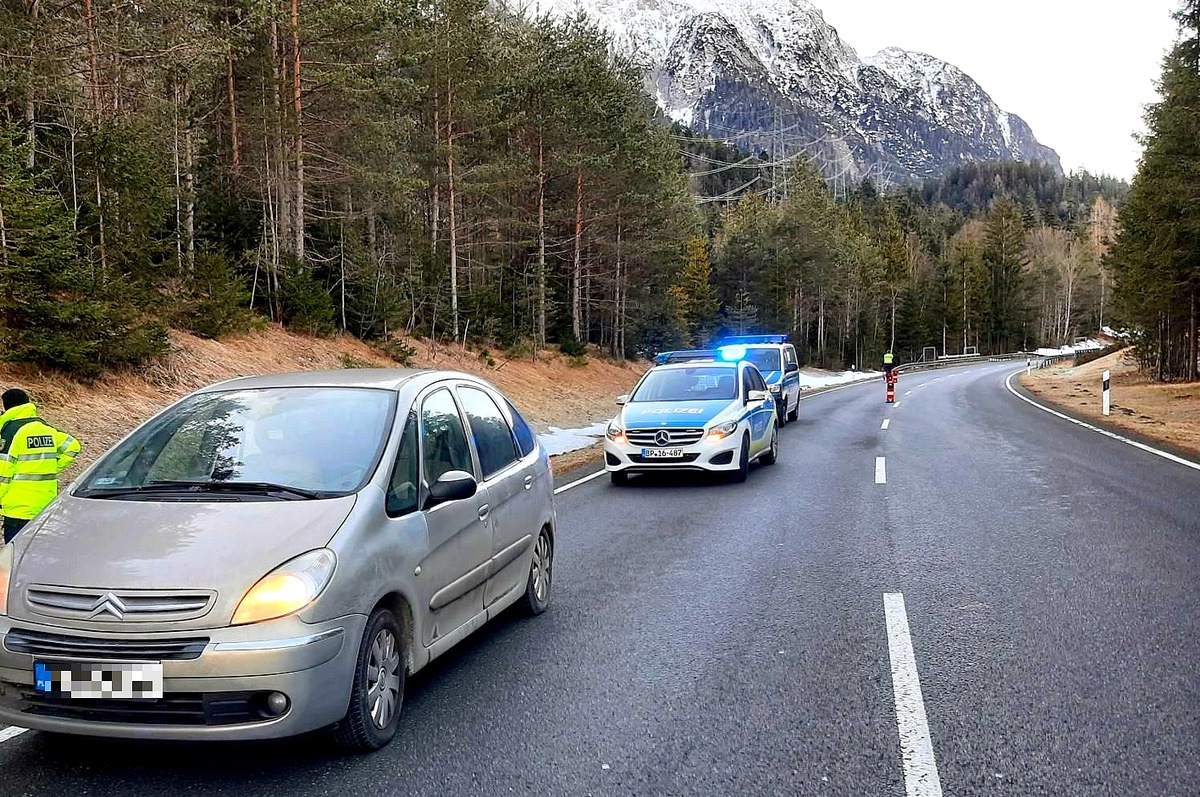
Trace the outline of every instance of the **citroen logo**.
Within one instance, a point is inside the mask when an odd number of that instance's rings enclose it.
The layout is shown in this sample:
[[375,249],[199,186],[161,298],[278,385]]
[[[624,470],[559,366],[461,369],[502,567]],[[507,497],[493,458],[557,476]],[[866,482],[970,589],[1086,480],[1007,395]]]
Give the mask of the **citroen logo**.
[[93,619],[98,617],[103,614],[107,614],[118,620],[123,619],[126,607],[119,597],[110,592],[98,598],[93,602],[89,619]]
[[655,436],[655,441],[658,446],[666,446],[670,441],[670,435],[668,431],[664,430],[659,430]]

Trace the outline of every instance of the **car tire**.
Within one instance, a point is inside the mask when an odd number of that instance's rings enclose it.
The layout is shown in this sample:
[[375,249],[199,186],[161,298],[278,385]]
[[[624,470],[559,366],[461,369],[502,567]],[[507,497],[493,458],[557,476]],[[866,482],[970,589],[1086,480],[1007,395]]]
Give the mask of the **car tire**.
[[787,415],[786,406],[782,406],[777,412],[777,424],[780,429],[786,426],[788,421]]
[[[367,752],[380,749],[389,743],[397,732],[403,701],[406,672],[404,647],[406,643],[400,626],[394,614],[389,609],[381,608],[373,612],[368,619],[358,654],[347,714],[334,729],[334,737],[337,744],[345,749],[358,752]],[[370,674],[373,669],[379,674],[372,684]]]
[[553,544],[549,530],[543,527],[535,543],[523,604],[526,612],[534,617],[546,611],[550,600],[553,581]]
[[795,408],[786,414],[789,422],[794,422],[799,419],[800,409],[799,397],[798,395],[796,402]]
[[732,472],[731,479],[734,483],[746,483],[749,472],[749,434],[743,435],[739,458],[739,466],[737,470]]
[[777,462],[778,456],[778,427],[777,425],[772,428],[772,433],[771,442],[769,448],[759,457],[763,465],[773,465]]
[[610,472],[611,484],[621,486],[628,484],[629,478],[629,474],[624,471],[614,471]]

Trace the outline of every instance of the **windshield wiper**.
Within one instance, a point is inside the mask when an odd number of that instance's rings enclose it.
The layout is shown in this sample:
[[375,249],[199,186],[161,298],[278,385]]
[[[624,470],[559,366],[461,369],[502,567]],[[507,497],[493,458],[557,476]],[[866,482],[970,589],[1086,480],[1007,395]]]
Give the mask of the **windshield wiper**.
[[293,496],[292,500],[300,499],[313,500],[324,497],[322,493],[275,483],[264,482],[191,481],[183,480],[156,480],[140,486],[111,488],[93,488],[82,493],[82,497],[115,498],[136,495],[167,493],[186,493],[225,492],[264,495],[281,494]]

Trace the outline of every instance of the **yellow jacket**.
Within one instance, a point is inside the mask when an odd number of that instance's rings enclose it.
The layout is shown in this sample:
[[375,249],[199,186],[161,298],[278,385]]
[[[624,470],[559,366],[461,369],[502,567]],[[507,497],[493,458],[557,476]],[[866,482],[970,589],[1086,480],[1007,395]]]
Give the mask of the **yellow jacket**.
[[57,476],[73,462],[80,449],[80,444],[75,438],[50,426],[39,418],[34,404],[28,403],[10,409],[0,416],[0,515],[18,519],[33,519],[58,495]]

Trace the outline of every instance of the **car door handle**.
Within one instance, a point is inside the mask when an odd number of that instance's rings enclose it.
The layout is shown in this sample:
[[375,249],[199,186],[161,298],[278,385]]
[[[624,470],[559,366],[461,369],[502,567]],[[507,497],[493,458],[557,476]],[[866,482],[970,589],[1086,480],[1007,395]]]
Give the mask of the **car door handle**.
[[531,489],[534,480],[531,475],[527,475],[524,479],[524,488],[527,490]]
[[489,515],[490,511],[490,505],[486,504],[480,506],[478,510],[478,516],[481,521],[486,521]]

